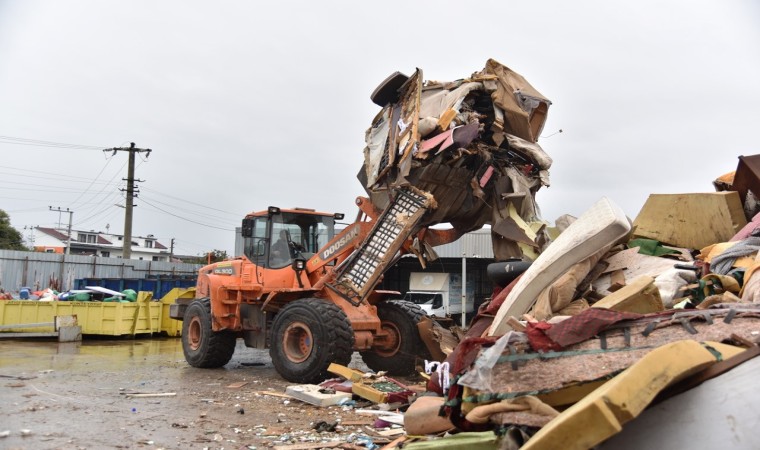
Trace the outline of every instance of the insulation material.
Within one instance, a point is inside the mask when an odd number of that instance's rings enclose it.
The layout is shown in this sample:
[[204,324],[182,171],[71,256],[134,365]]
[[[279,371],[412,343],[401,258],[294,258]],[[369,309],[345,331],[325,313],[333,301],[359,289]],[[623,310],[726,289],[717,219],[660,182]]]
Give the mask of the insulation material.
[[472,423],[487,423],[490,421],[498,424],[505,423],[535,427],[540,427],[546,425],[550,420],[559,415],[558,411],[534,396],[525,396],[512,399],[506,399],[499,402],[476,407],[466,414],[465,419]]
[[[577,297],[578,293],[577,291],[580,284],[599,261],[606,252],[606,248],[598,252],[586,259],[576,264],[567,271],[557,280],[550,286],[540,293],[530,313],[537,321],[546,320],[559,313],[570,305]],[[579,312],[585,308],[576,306],[573,310]]]
[[662,273],[655,278],[655,285],[659,290],[663,306],[667,309],[672,308],[674,304],[679,297],[681,288],[698,280],[695,271],[672,268]]
[[594,289],[604,295],[608,295],[611,293],[610,288],[614,283],[611,273],[618,271],[622,271],[622,275],[625,280],[633,280],[642,276],[658,277],[660,275],[669,271],[674,270],[674,266],[681,262],[670,258],[645,255],[638,253],[638,247],[629,249],[618,252],[608,257],[604,260],[608,265],[603,274],[592,282]]
[[413,186],[432,195],[438,207],[427,212],[418,225],[420,229],[434,224],[449,223],[458,231],[463,233],[505,221],[527,224],[534,231],[519,235],[519,244],[513,236],[493,235],[496,259],[519,258],[526,254],[533,259],[548,239],[535,203],[535,194],[540,188],[549,184],[549,169],[553,161],[536,142],[545,121],[550,102],[517,73],[493,60],[488,60],[485,68],[467,78],[451,82],[423,81],[420,68],[398,88],[399,75],[391,76],[372,95],[387,101],[365,134],[364,165],[358,176],[375,208],[382,210],[388,205],[388,192],[403,186]]

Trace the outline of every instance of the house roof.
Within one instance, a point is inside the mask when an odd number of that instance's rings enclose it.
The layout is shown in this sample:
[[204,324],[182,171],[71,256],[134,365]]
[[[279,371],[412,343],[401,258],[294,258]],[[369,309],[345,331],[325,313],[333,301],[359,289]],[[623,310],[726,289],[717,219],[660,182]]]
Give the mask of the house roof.
[[60,232],[59,231],[52,228],[38,227],[36,229],[42,232],[62,241],[66,241],[69,237],[65,234]]

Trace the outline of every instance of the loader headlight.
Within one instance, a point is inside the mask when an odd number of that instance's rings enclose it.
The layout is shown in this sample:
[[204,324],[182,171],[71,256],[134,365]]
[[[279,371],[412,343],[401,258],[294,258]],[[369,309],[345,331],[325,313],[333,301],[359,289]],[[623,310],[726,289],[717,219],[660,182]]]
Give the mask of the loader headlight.
[[293,263],[292,264],[292,268],[297,271],[301,271],[305,269],[306,264],[306,260],[304,259],[295,259]]

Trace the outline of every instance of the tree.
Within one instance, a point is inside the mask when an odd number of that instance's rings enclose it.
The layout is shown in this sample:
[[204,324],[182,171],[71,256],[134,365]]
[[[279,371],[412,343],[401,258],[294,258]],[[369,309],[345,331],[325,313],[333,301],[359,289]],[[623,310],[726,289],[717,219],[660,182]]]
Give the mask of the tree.
[[197,258],[193,258],[193,259],[187,262],[191,263],[200,264],[207,264],[209,261],[209,254],[210,256],[210,262],[213,263],[217,262],[222,261],[229,258],[227,252],[223,250],[214,249],[213,251],[203,254],[199,254]]
[[0,209],[0,249],[15,250],[28,250],[23,241],[22,234],[17,230],[11,226],[9,215],[4,210]]

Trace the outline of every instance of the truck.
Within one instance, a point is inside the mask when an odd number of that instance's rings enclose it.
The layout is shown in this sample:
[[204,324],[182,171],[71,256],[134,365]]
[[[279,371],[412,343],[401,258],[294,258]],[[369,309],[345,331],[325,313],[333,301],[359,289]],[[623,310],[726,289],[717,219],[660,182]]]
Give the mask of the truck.
[[[423,272],[412,272],[410,276],[409,290],[405,294],[403,299],[419,305],[428,316],[436,318],[451,318],[461,325],[462,305],[462,286],[460,274]],[[468,317],[474,313],[474,297],[471,287],[468,282],[465,306],[465,312]]]

